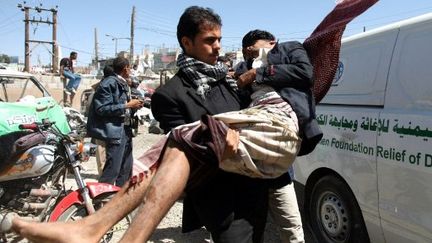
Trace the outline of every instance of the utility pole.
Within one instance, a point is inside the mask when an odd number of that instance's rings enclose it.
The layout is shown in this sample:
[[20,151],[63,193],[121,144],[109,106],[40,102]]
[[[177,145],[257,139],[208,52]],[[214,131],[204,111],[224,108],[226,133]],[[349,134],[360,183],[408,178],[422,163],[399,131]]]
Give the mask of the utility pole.
[[131,22],[131,29],[130,46],[130,62],[131,66],[133,66],[134,56],[134,37],[135,19],[135,7],[134,5],[132,9]]
[[29,29],[29,8],[27,7],[24,8],[25,16],[25,64],[24,71],[29,72],[30,70],[30,45],[29,40],[30,36]]
[[94,36],[95,40],[95,67],[97,71],[99,68],[99,63],[98,48],[97,30],[95,27],[94,33],[95,37]]
[[131,38],[127,37],[117,37],[107,34],[104,35],[107,37],[112,38],[112,41],[115,41],[115,57],[117,57],[118,51],[117,53],[117,48],[118,40],[124,40],[122,39],[131,40]]
[[52,11],[52,21],[53,25],[52,34],[52,71],[53,73],[57,73],[58,71],[58,54],[57,35],[57,9],[56,11]]
[[[25,6],[21,4],[18,4],[18,8],[19,8],[24,12],[25,16],[25,43],[24,41],[25,47],[25,64],[24,71],[29,72],[30,70],[30,43],[45,44],[52,44],[52,53],[51,51],[52,59],[52,72],[58,72],[58,66],[57,62],[58,58],[57,37],[57,17],[58,7],[49,9],[41,8],[42,4],[38,7],[33,7]],[[52,41],[32,40],[30,38],[30,23],[44,24],[53,25],[52,34]],[[52,21],[47,20],[45,21],[41,19],[37,20],[33,17],[33,19],[30,19],[30,10],[36,11],[40,13],[44,11],[52,12]]]

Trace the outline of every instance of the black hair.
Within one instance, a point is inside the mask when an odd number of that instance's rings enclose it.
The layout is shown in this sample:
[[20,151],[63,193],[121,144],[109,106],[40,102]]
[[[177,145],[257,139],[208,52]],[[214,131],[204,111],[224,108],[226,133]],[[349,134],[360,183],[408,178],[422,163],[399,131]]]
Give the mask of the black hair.
[[269,32],[267,31],[257,29],[255,30],[250,31],[243,37],[242,42],[242,47],[245,48],[255,44],[257,40],[266,40],[273,41],[275,40],[275,36]]
[[184,52],[184,48],[181,42],[182,37],[187,37],[194,41],[195,36],[200,32],[200,25],[204,24],[208,25],[212,27],[222,27],[222,21],[219,15],[214,12],[211,8],[207,8],[196,6],[192,6],[185,9],[184,13],[180,16],[179,22],[177,26],[177,38],[181,48],[182,48]]
[[112,64],[114,72],[117,74],[120,74],[123,69],[128,66],[129,66],[129,60],[123,57],[118,57],[113,60],[113,64]]
[[70,53],[70,56],[75,55],[77,55],[77,52],[73,51]]
[[229,58],[226,56],[219,56],[218,59],[218,61],[226,63],[225,62],[231,61],[230,58]]
[[111,76],[115,74],[114,71],[114,69],[112,65],[105,65],[105,67],[103,69],[103,78],[105,78]]

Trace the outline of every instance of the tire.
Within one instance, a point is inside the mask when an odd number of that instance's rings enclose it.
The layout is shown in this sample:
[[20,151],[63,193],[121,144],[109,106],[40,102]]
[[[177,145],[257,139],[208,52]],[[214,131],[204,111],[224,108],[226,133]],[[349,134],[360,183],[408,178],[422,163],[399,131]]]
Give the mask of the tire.
[[[101,240],[101,242],[118,242],[129,227],[133,217],[129,214],[115,225],[112,229],[107,232]],[[61,214],[57,220],[58,221],[66,222],[67,221],[75,221],[84,217],[88,216],[87,211],[84,205],[73,205],[66,210],[63,214]],[[99,209],[110,200],[115,193],[106,193],[93,200],[94,206],[97,211]]]
[[341,180],[333,176],[326,176],[317,181],[312,190],[307,210],[308,210],[309,222],[316,238],[318,243],[365,243],[370,242],[369,238],[360,209],[354,195],[346,184]]

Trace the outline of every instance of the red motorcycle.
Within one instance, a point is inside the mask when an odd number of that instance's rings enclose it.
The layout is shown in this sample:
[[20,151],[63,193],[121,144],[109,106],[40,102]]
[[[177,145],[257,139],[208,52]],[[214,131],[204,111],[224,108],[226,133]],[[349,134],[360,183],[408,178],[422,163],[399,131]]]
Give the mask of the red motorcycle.
[[[17,215],[28,220],[43,222],[64,221],[74,220],[93,213],[104,205],[120,188],[110,184],[84,181],[81,175],[81,163],[89,160],[89,157],[95,153],[96,146],[90,143],[86,143],[79,137],[72,133],[67,135],[61,133],[52,122],[46,120],[40,123],[21,125],[21,137],[13,143],[12,150],[8,160],[0,168],[0,237],[4,240],[12,239],[16,236],[9,232],[12,218]],[[127,216],[111,229],[103,238],[103,242],[120,239],[124,232],[130,226],[131,218]],[[65,181],[70,171],[74,178],[78,189],[74,191],[66,189]]]

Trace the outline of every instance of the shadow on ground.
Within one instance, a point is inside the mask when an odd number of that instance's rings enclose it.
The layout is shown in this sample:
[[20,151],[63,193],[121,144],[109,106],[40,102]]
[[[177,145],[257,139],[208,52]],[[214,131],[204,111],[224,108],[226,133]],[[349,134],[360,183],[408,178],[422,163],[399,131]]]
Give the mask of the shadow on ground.
[[150,242],[165,242],[163,243],[170,242],[180,242],[197,243],[210,242],[210,237],[208,232],[204,229],[195,230],[195,231],[188,233],[181,233],[181,227],[174,227],[170,228],[156,229],[153,234],[149,241]]

